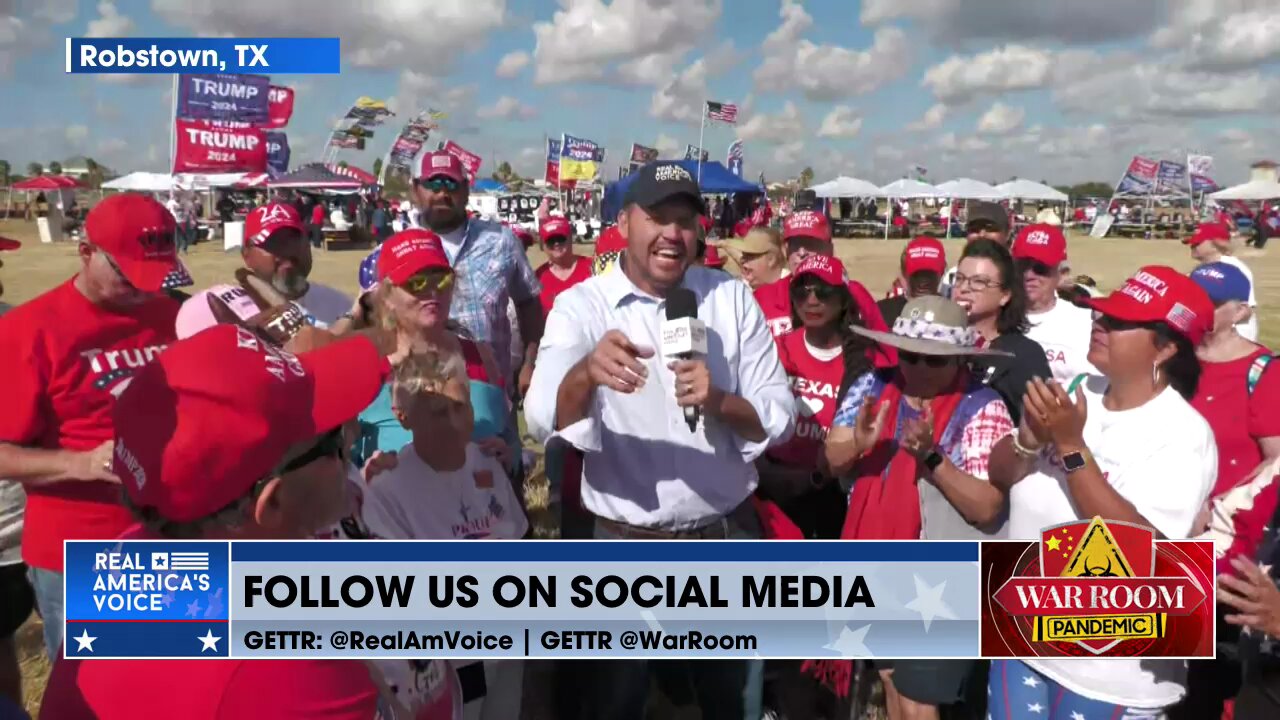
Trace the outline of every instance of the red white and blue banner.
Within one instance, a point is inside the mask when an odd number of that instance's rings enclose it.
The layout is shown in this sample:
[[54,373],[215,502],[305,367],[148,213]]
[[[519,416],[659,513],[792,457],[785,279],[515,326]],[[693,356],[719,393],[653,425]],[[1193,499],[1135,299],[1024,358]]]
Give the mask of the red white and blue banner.
[[1208,155],[1197,155],[1193,154],[1187,156],[1187,163],[1191,184],[1192,192],[1209,192],[1218,189],[1218,185],[1211,177],[1213,170],[1213,157]]
[[260,75],[185,75],[180,77],[177,113],[179,118],[229,121],[260,125],[267,124],[270,119],[270,104],[271,86],[269,77]]
[[268,114],[268,120],[265,127],[273,129],[277,129],[287,126],[293,113],[295,93],[292,88],[283,86],[271,85],[269,93]]
[[1159,165],[1157,161],[1139,156],[1134,156],[1126,172],[1117,185],[1116,193],[1135,195],[1150,194],[1155,186]]
[[1157,172],[1156,193],[1163,195],[1186,195],[1189,190],[1187,171],[1187,166],[1179,162],[1165,160],[1160,162]]
[[210,173],[263,172],[267,170],[267,143],[264,131],[256,127],[224,126],[217,123],[178,119],[175,128],[176,143],[173,173]]
[[740,178],[743,176],[743,141],[737,138],[729,147],[727,155],[726,166],[732,173]]

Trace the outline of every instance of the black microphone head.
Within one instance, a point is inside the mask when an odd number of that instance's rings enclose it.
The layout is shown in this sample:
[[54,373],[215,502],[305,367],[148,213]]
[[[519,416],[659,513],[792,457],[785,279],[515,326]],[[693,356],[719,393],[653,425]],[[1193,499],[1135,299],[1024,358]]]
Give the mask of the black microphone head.
[[671,289],[666,298],[666,320],[673,320],[697,316],[697,298],[693,291],[687,288],[679,287]]

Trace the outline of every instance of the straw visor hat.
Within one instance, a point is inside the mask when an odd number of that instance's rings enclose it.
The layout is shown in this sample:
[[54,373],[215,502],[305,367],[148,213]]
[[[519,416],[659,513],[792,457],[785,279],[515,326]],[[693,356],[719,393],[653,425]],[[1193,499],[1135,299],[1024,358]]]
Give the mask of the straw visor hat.
[[955,356],[1011,356],[1011,353],[976,346],[979,336],[976,330],[968,326],[966,311],[953,301],[937,296],[925,296],[909,300],[890,332],[871,331],[861,327],[850,328],[856,333],[883,344],[908,352],[924,355]]

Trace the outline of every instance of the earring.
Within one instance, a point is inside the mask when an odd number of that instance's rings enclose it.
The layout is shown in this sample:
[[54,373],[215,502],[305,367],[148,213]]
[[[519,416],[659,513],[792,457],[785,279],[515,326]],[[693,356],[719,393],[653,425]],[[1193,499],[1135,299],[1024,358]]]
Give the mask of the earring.
[[1158,386],[1159,382],[1159,363],[1153,363],[1152,368],[1152,379],[1153,387]]

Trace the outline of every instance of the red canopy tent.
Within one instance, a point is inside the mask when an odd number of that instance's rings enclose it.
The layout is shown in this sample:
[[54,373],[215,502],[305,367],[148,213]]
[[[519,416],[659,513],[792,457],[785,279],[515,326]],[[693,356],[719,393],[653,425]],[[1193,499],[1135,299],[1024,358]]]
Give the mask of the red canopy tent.
[[11,186],[11,190],[34,191],[46,191],[80,187],[79,181],[72,177],[63,175],[43,175],[24,180]]
[[357,167],[349,166],[343,166],[331,163],[324,166],[332,172],[350,177],[358,180],[365,185],[378,185],[377,177],[372,174]]

